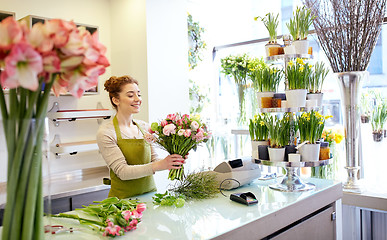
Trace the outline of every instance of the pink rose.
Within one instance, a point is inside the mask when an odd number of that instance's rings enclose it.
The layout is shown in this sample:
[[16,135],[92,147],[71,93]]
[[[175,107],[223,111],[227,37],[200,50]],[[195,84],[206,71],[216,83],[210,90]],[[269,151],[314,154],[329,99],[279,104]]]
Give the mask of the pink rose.
[[183,135],[186,137],[190,137],[191,135],[191,130],[190,129],[186,129]]
[[175,134],[176,132],[176,127],[175,125],[171,123],[171,124],[166,125],[163,129],[163,134],[167,136],[169,136],[171,134]]
[[199,124],[195,121],[192,121],[191,123],[191,127],[193,130],[197,130],[199,128]]
[[185,130],[184,129],[180,129],[177,134],[180,136],[183,136],[185,132]]

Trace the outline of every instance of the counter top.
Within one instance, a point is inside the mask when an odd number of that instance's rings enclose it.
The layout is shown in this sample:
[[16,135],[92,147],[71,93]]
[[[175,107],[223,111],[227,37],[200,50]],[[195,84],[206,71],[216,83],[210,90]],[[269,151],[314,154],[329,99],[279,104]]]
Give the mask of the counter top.
[[[103,177],[109,177],[109,171],[107,167],[99,167],[97,168],[93,168],[55,174],[50,176],[50,191],[51,199],[55,199],[79,194],[92,192],[106,189],[110,189],[110,186],[104,185],[102,181]],[[6,201],[6,183],[0,183],[0,207],[2,207]]]
[[[316,179],[312,178],[307,180],[316,185],[316,189],[311,191],[293,193],[276,191],[269,188],[268,184],[273,184],[277,180],[264,181],[256,180],[250,184],[230,191],[223,191],[227,198],[220,194],[212,199],[191,201],[181,208],[162,206],[153,206],[152,201],[153,192],[138,196],[139,200],[147,203],[147,209],[137,230],[127,233],[119,239],[259,239],[267,236],[314,212],[319,209],[334,202],[342,197],[341,183],[328,180]],[[232,193],[251,191],[257,198],[260,203],[250,206],[244,205],[231,201],[228,196]],[[51,224],[63,224],[69,227],[80,227],[74,220],[53,218]],[[69,239],[71,234],[75,239],[81,239],[85,231],[57,235],[54,239]],[[84,239],[99,238],[97,232]]]

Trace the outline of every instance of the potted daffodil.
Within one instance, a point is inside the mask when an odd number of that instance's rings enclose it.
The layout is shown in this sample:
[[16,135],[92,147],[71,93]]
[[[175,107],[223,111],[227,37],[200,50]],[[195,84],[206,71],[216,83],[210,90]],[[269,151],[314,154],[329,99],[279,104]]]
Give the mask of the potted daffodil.
[[277,55],[279,54],[279,50],[281,47],[281,45],[277,43],[277,28],[279,23],[278,18],[279,14],[275,15],[273,14],[275,13],[268,13],[263,17],[257,17],[253,18],[257,21],[257,20],[261,20],[263,22],[269,33],[270,38],[268,43],[265,46],[266,52],[266,56],[270,56]]

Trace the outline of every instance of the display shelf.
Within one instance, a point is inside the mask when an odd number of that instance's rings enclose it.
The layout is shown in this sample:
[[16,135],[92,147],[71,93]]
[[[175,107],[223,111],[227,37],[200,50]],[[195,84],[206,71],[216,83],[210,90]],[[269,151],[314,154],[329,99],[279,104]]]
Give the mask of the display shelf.
[[285,167],[315,167],[324,166],[332,163],[332,159],[323,160],[315,161],[310,161],[290,162],[277,162],[265,160],[255,159],[255,163],[264,165],[268,166]]
[[78,153],[79,152],[83,152],[94,151],[99,149],[96,140],[82,141],[74,142],[62,143],[61,144],[59,135],[55,135],[54,139],[51,145],[50,150],[58,157],[68,154],[70,155],[74,155]]
[[278,55],[270,56],[266,57],[266,61],[269,62],[271,62],[281,60],[288,60],[297,58],[308,59],[312,59],[313,57],[313,55],[307,54],[280,54],[282,55]]
[[97,107],[97,109],[72,110],[59,110],[59,103],[55,102],[51,110],[47,113],[47,117],[54,122],[55,125],[58,126],[60,121],[74,121],[78,119],[108,119],[113,115],[115,111],[107,109],[103,109],[100,104]]
[[6,19],[6,18],[11,16],[11,17],[15,18],[15,13],[13,12],[5,11],[1,10],[0,13],[0,21],[1,21],[5,19]]
[[272,189],[284,192],[297,192],[313,190],[315,187],[315,185],[311,183],[304,183],[301,179],[297,174],[297,168],[302,167],[315,167],[324,166],[332,163],[332,159],[317,161],[313,161],[291,162],[276,162],[258,159],[254,159],[255,163],[268,166],[283,167],[286,171],[286,173],[280,182],[268,186]]
[[264,113],[268,113],[285,112],[304,112],[313,111],[311,110],[317,111],[321,109],[318,107],[295,107],[293,108],[258,108],[258,111]]

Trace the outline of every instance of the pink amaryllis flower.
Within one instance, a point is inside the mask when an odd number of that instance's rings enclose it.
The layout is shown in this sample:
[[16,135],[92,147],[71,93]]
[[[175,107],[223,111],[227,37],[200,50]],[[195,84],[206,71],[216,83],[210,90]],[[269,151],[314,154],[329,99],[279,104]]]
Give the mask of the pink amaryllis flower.
[[38,88],[39,84],[38,79],[38,74],[43,71],[43,67],[42,58],[40,54],[32,48],[32,46],[26,43],[18,43],[13,46],[9,55],[5,59],[5,70],[1,74],[1,84],[3,87],[7,87],[11,89],[21,86],[24,88],[34,91]]
[[0,22],[0,50],[8,50],[12,48],[13,44],[20,43],[23,39],[23,29],[21,25],[12,17],[9,17]]

